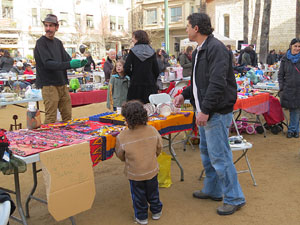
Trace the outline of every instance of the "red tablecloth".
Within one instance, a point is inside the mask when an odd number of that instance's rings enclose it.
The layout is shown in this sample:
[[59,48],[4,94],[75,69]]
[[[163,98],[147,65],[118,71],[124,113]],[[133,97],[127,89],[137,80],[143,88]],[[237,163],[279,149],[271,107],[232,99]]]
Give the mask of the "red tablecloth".
[[239,99],[237,100],[235,105],[234,106],[234,110],[241,109],[247,112],[252,113],[258,115],[262,114],[269,111],[269,93],[262,93],[245,99]]
[[107,98],[107,90],[96,90],[94,91],[84,92],[70,93],[72,105],[73,107],[76,106],[85,105],[94,103],[98,103],[105,102]]

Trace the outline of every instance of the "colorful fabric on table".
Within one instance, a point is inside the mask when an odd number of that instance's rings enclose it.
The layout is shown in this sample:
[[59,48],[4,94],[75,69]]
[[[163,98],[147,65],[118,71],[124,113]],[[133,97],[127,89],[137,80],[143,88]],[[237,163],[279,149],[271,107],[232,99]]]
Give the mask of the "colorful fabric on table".
[[191,130],[193,127],[193,112],[185,111],[184,112],[177,114],[168,116],[167,119],[163,120],[159,120],[149,121],[148,124],[154,126],[158,131],[161,135],[167,135],[172,133],[179,132],[186,130]]
[[101,136],[90,140],[90,153],[93,164],[93,166],[95,166],[100,162],[111,158],[113,155],[115,148],[116,138],[111,135],[106,135],[108,136]]
[[262,114],[269,111],[269,93],[260,93],[260,94],[243,99],[237,99],[236,103],[234,106],[234,110],[241,109],[249,113],[252,113],[258,115]]
[[10,149],[14,154],[22,156],[27,156],[49,150],[65,146],[82,143],[91,139],[91,135],[81,134],[73,131],[58,129],[40,129],[36,130],[20,130],[12,132],[6,132],[7,138],[11,141]]
[[87,117],[86,120],[80,120],[72,121],[68,123],[58,123],[48,124],[42,125],[42,128],[50,128],[52,127],[64,129],[85,134],[93,134],[107,126],[112,126],[112,124],[102,123],[94,121],[89,121]]

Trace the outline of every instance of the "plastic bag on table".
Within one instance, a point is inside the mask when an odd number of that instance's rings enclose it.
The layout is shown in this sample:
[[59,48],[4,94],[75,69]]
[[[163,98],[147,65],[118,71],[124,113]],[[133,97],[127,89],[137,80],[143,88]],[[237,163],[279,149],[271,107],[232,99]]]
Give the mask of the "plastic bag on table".
[[164,152],[163,152],[158,156],[157,160],[159,165],[159,169],[158,178],[159,187],[163,187],[167,188],[170,187],[172,183],[171,178],[171,160],[172,156],[167,154]]

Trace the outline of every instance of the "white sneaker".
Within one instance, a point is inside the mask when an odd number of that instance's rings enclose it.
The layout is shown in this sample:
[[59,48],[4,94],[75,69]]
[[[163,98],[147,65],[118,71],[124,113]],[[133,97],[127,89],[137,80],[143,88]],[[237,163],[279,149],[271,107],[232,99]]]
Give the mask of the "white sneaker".
[[139,218],[135,218],[135,221],[139,224],[143,225],[147,225],[148,223],[148,219],[142,220],[137,219]]
[[161,212],[154,214],[152,214],[152,219],[155,220],[159,220],[162,214],[162,210]]

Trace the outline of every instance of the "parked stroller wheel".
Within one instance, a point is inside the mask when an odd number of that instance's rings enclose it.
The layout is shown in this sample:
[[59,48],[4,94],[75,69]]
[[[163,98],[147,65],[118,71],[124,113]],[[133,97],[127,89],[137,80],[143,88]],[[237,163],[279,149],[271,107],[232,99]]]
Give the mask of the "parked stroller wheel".
[[282,129],[281,127],[277,125],[273,125],[271,128],[271,133],[275,134],[276,135],[283,130]]
[[254,125],[248,125],[246,128],[246,132],[249,134],[254,134],[255,132],[255,130]]
[[266,130],[269,130],[270,128],[270,126],[266,123],[263,125]]
[[264,132],[264,130],[262,126],[257,126],[256,128],[256,132],[259,134],[263,134]]

